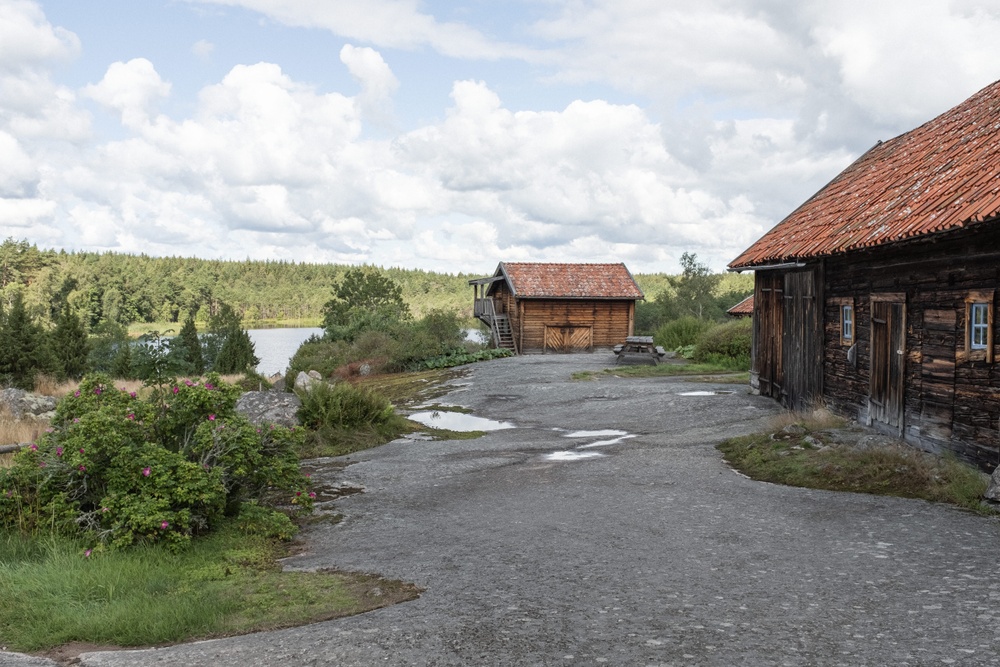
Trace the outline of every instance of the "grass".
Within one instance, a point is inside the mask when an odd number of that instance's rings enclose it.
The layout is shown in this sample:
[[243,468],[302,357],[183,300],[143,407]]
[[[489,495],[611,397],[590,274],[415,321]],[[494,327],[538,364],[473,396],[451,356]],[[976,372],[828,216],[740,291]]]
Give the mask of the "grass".
[[420,591],[412,585],[361,574],[281,572],[275,560],[284,554],[282,545],[242,534],[230,528],[196,541],[179,554],[152,547],[85,555],[82,545],[53,538],[29,539],[0,533],[0,635],[9,650],[36,652],[75,642],[126,647],[157,645],[289,627],[358,613],[416,597]]
[[899,443],[858,446],[848,441],[857,439],[857,431],[849,432],[843,421],[820,409],[807,417],[790,412],[779,418],[765,432],[726,440],[717,446],[729,464],[752,479],[808,488],[864,493],[921,499],[952,504],[983,514],[996,513],[982,504],[982,495],[988,484],[988,476],[977,469],[950,456],[937,456]]
[[712,363],[662,363],[657,365],[633,365],[617,366],[597,371],[582,371],[571,374],[573,380],[592,380],[603,375],[608,376],[637,378],[648,377],[702,376],[725,377],[727,382],[740,383],[749,383],[749,372],[732,370],[725,365]]

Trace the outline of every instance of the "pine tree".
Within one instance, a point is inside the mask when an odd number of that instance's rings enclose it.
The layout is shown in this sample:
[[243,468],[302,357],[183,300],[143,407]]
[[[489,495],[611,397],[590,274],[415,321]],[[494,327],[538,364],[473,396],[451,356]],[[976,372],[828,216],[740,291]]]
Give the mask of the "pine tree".
[[189,314],[176,338],[171,341],[171,350],[182,363],[185,372],[197,375],[202,373],[205,367],[201,343],[198,336],[193,314]]
[[26,390],[33,389],[36,375],[40,373],[55,372],[57,364],[46,333],[32,319],[25,307],[21,293],[17,292],[14,296],[9,311],[4,318],[0,333],[0,376],[5,382]]
[[53,352],[58,362],[60,375],[65,378],[81,378],[88,369],[88,357],[90,349],[87,333],[80,319],[70,308],[69,303],[64,301],[56,322],[56,327],[52,334]]

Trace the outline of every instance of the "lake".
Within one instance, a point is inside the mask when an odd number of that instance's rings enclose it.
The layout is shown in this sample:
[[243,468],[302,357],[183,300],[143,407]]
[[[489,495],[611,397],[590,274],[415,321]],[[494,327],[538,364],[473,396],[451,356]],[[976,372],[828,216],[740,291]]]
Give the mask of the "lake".
[[260,360],[256,371],[265,376],[270,376],[276,373],[284,373],[288,366],[290,359],[304,341],[312,335],[322,335],[324,329],[317,327],[307,327],[303,328],[286,328],[252,329],[246,330],[254,345],[255,353]]

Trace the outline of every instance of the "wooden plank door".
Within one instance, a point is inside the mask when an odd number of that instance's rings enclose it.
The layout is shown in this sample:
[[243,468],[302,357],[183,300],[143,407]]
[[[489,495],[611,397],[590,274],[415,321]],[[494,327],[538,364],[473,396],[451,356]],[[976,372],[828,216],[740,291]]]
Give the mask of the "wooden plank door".
[[810,409],[822,395],[822,352],[823,348],[821,312],[817,296],[816,273],[813,269],[785,273],[782,357],[783,382],[781,400],[789,409],[800,410]]
[[592,347],[592,327],[572,326],[546,326],[544,337],[544,348],[546,352],[579,352],[590,351]]
[[906,351],[905,342],[905,302],[873,297],[871,323],[871,358],[869,408],[869,422],[879,422],[894,428],[897,432],[902,433],[904,408],[904,382]]
[[783,382],[782,363],[783,322],[784,304],[783,296],[784,284],[783,275],[776,272],[757,273],[755,297],[755,306],[753,317],[755,346],[753,352],[753,367],[758,375],[759,390],[760,394],[778,399],[781,395]]

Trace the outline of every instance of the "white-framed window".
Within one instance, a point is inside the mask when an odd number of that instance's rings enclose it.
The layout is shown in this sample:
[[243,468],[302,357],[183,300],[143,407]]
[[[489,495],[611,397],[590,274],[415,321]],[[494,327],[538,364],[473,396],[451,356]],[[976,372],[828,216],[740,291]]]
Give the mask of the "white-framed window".
[[995,294],[994,290],[984,290],[982,291],[970,291],[965,298],[964,349],[958,351],[956,359],[961,362],[984,361],[988,363],[994,363],[994,314]]
[[988,345],[989,323],[989,304],[982,302],[972,302],[969,307],[969,349],[973,350],[980,349],[986,349]]
[[840,306],[841,312],[841,343],[849,345],[854,343],[854,308],[853,304],[844,304]]

